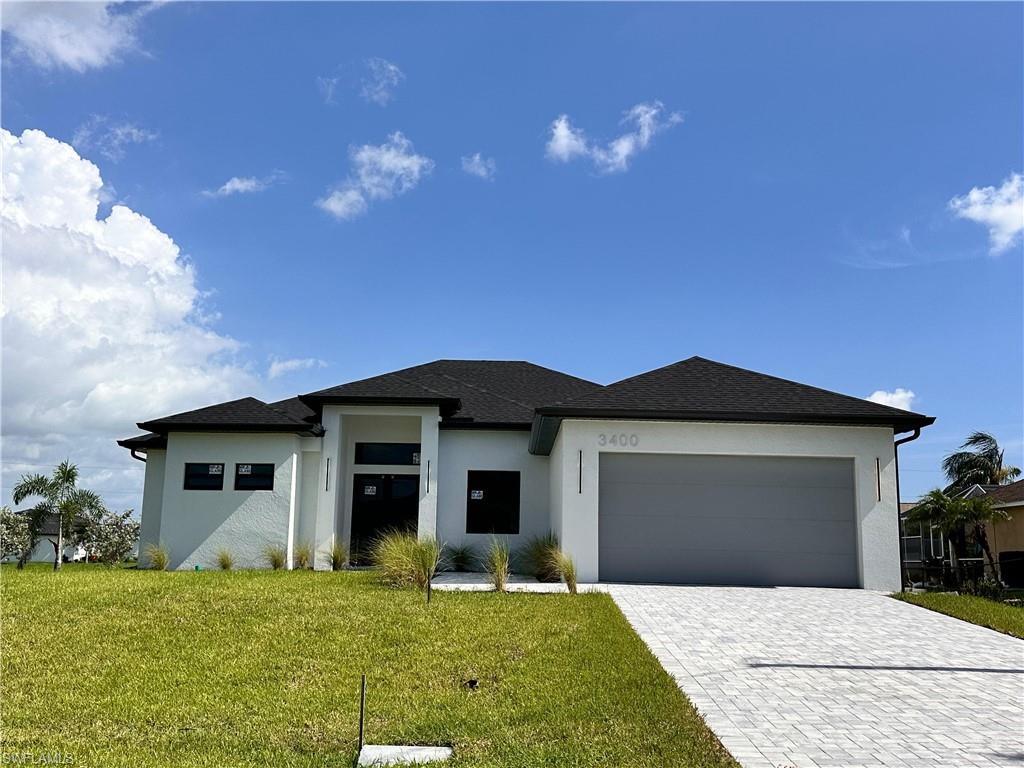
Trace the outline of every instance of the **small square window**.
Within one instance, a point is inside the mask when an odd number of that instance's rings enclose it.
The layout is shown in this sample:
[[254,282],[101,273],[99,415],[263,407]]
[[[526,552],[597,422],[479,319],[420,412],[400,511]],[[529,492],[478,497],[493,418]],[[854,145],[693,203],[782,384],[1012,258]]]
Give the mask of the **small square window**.
[[361,465],[395,465],[412,466],[420,464],[420,443],[370,443],[356,442],[355,447],[355,454],[354,463]]
[[185,463],[184,490],[223,490],[224,463]]
[[520,501],[520,473],[515,471],[476,471],[468,471],[467,514],[466,533],[501,534],[519,534]]
[[237,463],[236,468],[234,490],[240,491],[273,490],[274,482],[275,465],[271,463]]

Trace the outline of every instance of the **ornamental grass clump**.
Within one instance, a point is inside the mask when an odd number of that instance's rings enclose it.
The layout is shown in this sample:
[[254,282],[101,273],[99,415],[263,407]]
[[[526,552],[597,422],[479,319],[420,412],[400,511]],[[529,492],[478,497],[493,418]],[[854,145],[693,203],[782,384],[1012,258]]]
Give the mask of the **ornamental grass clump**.
[[561,578],[561,570],[558,556],[560,552],[558,539],[552,532],[544,535],[532,537],[525,545],[521,556],[528,571],[542,582],[558,582]]
[[340,570],[344,568],[347,562],[348,557],[348,553],[344,544],[339,541],[335,541],[332,546],[328,554],[332,570]]
[[373,565],[379,569],[384,583],[397,587],[413,586],[423,589],[429,584],[439,567],[444,546],[432,537],[418,539],[415,533],[404,531],[389,531],[376,538],[371,546],[370,559]]
[[149,569],[164,571],[168,568],[170,555],[168,548],[160,544],[148,543],[143,547],[143,559]]
[[308,569],[313,567],[313,549],[311,545],[307,543],[302,543],[295,546],[294,553],[294,567],[300,569]]
[[445,558],[446,566],[449,570],[460,572],[465,572],[472,571],[477,564],[477,557],[474,549],[469,543],[456,546],[450,547]]
[[217,564],[220,569],[224,571],[229,571],[233,569],[234,562],[232,554],[227,549],[220,549],[216,555]]
[[444,546],[432,537],[427,537],[417,541],[416,545],[413,549],[413,582],[417,588],[426,589],[439,568]]
[[511,557],[508,544],[495,538],[491,543],[486,556],[485,565],[496,591],[502,592],[506,591],[509,578]]
[[284,548],[279,545],[268,545],[264,551],[264,555],[272,570],[280,570],[285,567],[287,555]]
[[556,546],[545,550],[544,555],[544,569],[546,573],[554,574],[554,578],[549,580],[556,582],[563,581],[571,594],[577,594],[577,579],[574,559]]

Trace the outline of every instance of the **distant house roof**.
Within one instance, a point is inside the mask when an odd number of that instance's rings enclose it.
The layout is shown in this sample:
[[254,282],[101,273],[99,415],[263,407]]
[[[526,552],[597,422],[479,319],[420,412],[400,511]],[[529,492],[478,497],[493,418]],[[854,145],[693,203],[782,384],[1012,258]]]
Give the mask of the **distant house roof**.
[[304,433],[317,433],[320,427],[289,413],[289,409],[294,410],[294,406],[276,407],[251,397],[240,399],[139,423],[139,428],[162,435],[172,431],[274,431]]
[[549,451],[561,418],[618,418],[711,421],[864,425],[889,425],[898,433],[929,425],[934,418],[780,378],[697,357],[691,358],[619,381],[589,393],[539,408],[531,451],[543,453]]
[[917,501],[912,502],[900,502],[899,507],[899,511],[901,516],[905,514],[916,507],[921,502]]
[[996,507],[1013,505],[1024,503],[1024,479],[1016,482],[996,487],[989,491],[986,495]]

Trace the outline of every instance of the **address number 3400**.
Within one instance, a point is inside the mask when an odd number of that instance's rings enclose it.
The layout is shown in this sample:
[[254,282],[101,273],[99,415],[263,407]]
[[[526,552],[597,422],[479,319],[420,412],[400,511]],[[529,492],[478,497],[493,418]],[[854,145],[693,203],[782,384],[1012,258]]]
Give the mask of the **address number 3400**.
[[639,439],[637,433],[600,433],[598,436],[598,445],[602,447],[606,446],[629,447],[637,447],[639,443]]

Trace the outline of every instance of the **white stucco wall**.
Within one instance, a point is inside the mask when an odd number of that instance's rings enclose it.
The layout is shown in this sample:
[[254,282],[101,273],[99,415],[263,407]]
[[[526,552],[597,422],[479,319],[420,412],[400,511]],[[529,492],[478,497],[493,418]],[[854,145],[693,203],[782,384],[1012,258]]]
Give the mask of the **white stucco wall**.
[[161,522],[161,513],[164,491],[166,456],[166,450],[148,450],[146,454],[144,488],[140,524],[139,553],[148,544],[158,544],[160,540]]
[[[319,483],[320,451],[303,450],[301,454],[301,476],[299,482],[299,508],[297,514],[295,537],[295,544],[313,545]],[[319,442],[317,438],[306,438],[310,441],[315,440]]]
[[551,489],[549,481],[549,458],[528,454],[529,431],[489,430],[440,430],[438,486],[437,537],[448,545],[470,544],[482,555],[493,536],[489,534],[466,534],[467,474],[469,470],[503,470],[520,472],[520,534],[498,536],[515,549],[533,536],[545,534],[553,530],[549,509]]
[[[763,456],[839,457],[854,459],[859,565],[862,588],[892,591],[900,587],[900,569],[893,439],[891,428],[837,426],[564,420],[550,459],[559,463],[559,470],[551,470],[553,502],[561,497],[560,539],[563,547],[575,560],[580,581],[596,581],[598,577],[598,519],[599,453],[606,452],[713,454]],[[579,451],[583,452],[582,493],[580,489]],[[876,457],[880,466],[881,501],[876,478]]]
[[[292,473],[301,447],[300,438],[291,434],[270,434],[175,433],[169,434],[164,475],[159,542],[170,550],[170,568],[190,569],[198,564],[205,568],[216,567],[216,553],[222,548],[230,551],[238,568],[266,568],[265,548],[270,545],[288,546],[289,527],[294,521],[292,503]],[[224,486],[222,491],[183,490],[185,462],[224,463]],[[274,491],[238,491],[234,489],[235,463],[273,463],[275,467]]]

